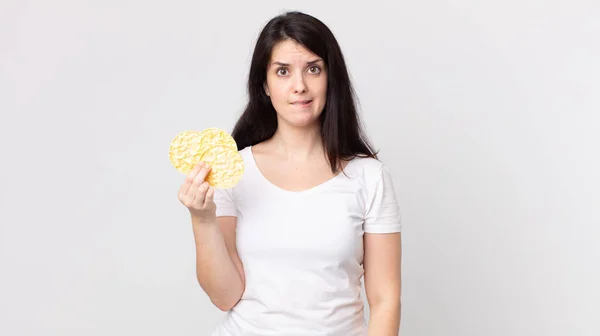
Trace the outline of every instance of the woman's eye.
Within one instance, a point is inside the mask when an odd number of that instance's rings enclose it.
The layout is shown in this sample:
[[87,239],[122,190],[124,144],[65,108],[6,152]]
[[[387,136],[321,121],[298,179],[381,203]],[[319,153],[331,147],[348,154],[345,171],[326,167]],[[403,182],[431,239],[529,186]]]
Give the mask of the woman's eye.
[[312,66],[314,67],[310,67],[309,70],[311,73],[316,74],[314,73],[318,73],[320,72],[320,68],[316,66]]
[[278,75],[282,75],[282,76],[286,74],[287,74],[287,70],[285,69],[279,69],[277,72]]

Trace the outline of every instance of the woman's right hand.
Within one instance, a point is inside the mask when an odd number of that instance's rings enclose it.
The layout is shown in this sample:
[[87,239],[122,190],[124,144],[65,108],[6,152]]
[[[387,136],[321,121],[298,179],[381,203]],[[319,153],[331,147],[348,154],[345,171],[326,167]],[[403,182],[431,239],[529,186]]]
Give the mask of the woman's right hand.
[[181,203],[188,208],[190,214],[195,221],[204,222],[212,222],[216,220],[216,205],[214,202],[214,188],[209,186],[209,184],[204,180],[210,171],[210,167],[203,162],[199,162],[194,168],[186,177],[184,182],[179,189],[178,197]]

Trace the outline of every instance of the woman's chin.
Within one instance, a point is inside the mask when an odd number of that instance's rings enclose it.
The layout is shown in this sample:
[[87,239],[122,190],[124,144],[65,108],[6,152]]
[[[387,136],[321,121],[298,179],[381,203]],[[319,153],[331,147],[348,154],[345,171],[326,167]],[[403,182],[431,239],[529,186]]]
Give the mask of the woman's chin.
[[284,122],[290,126],[295,127],[301,128],[314,126],[319,123],[319,117],[311,113],[305,112],[307,113],[300,113],[296,112],[294,113],[290,113],[284,117],[280,116],[279,118],[279,122]]
[[313,115],[308,115],[304,116],[296,116],[290,120],[289,124],[294,127],[303,128],[310,127],[314,126],[318,124],[318,117],[317,117]]

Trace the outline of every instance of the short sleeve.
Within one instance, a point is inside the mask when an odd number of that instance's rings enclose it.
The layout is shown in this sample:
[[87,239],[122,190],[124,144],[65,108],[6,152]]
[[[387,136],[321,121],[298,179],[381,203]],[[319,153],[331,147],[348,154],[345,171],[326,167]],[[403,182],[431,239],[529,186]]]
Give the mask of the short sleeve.
[[237,216],[237,211],[234,197],[233,193],[231,189],[215,189],[214,197],[214,201],[216,205],[216,217],[225,216]]
[[391,175],[386,166],[382,164],[379,168],[376,176],[367,186],[367,192],[368,198],[363,229],[365,233],[387,233],[400,232],[402,228],[401,218],[399,206],[395,191],[394,184]]

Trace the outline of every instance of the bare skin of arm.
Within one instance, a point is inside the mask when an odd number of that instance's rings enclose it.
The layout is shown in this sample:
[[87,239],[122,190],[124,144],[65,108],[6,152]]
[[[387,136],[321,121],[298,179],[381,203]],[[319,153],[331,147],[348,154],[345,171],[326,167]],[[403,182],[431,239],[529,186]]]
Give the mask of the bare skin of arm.
[[229,310],[236,305],[243,293],[245,286],[245,280],[243,268],[235,246],[235,231],[237,223],[236,217],[216,217],[216,206],[214,202],[214,189],[205,182],[205,177],[211,169],[200,162],[187,176],[179,191],[179,200],[187,207],[190,212],[196,250],[196,270],[198,283],[216,307],[223,311]]
[[368,336],[395,336],[399,334],[400,321],[401,317],[401,233],[394,233],[392,234],[365,234],[365,258],[364,262],[365,272],[365,288],[370,309],[370,315],[368,331]]

